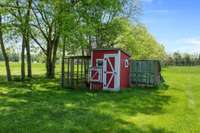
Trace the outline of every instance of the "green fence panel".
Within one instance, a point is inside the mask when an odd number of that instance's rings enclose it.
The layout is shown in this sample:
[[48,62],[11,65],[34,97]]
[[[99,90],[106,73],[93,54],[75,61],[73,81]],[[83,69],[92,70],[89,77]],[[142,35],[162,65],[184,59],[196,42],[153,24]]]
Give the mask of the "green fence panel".
[[155,86],[159,84],[160,84],[161,80],[161,75],[160,73],[161,69],[160,62],[157,60],[133,60],[131,61],[130,76],[130,85],[135,86]]

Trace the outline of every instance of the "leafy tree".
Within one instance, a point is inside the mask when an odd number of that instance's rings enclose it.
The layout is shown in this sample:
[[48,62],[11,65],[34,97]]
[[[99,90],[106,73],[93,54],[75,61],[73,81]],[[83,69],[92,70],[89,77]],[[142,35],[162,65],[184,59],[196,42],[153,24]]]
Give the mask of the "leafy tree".
[[120,47],[125,50],[129,52],[132,56],[132,58],[137,59],[157,59],[161,60],[164,59],[166,54],[165,53],[164,47],[156,41],[154,37],[150,34],[145,26],[141,24],[131,24],[130,21],[129,21],[125,19],[121,19],[121,24],[123,28],[122,28],[120,36],[117,39],[117,47]]
[[0,11],[0,44],[2,52],[5,62],[7,76],[7,80],[9,81],[13,78],[11,78],[11,74],[9,62],[9,58],[6,52],[6,50],[4,44],[3,35],[3,31],[2,16]]
[[[58,13],[55,7],[55,3],[53,3],[57,1],[44,0],[46,1],[34,1],[33,3],[34,7],[33,5],[34,10],[33,11],[34,17],[34,21],[32,24],[33,29],[34,27],[35,34],[34,32],[31,36],[36,43],[37,44],[38,44],[43,51],[46,56],[46,68],[47,72],[46,74],[47,78],[54,78],[55,74],[55,69],[56,55],[60,37],[59,24],[56,17]],[[45,43],[45,45],[42,44]]]
[[5,62],[6,69],[6,73],[7,81],[11,81],[12,79],[10,68],[9,57],[7,53],[4,41],[4,34],[8,26],[4,21],[3,23],[3,16],[7,15],[8,14],[7,10],[3,9],[5,8],[0,8],[0,43],[1,53],[3,58]]
[[173,65],[174,65],[174,61],[172,56],[171,55],[167,55],[164,61],[164,65],[168,66]]
[[180,65],[181,59],[182,61],[182,56],[179,52],[175,52],[173,55],[174,61],[175,59],[175,64],[178,65]]
[[191,65],[192,62],[191,55],[190,55],[186,53],[186,55],[185,53],[183,58],[185,63],[183,64],[187,65]]
[[31,16],[32,0],[26,0],[28,1],[20,0],[9,0],[11,1],[7,1],[7,5],[8,5],[6,9],[7,9],[12,16],[13,18],[11,23],[15,28],[15,32],[19,33],[21,38],[22,38],[21,53],[21,80],[24,80],[25,76],[25,52],[26,50],[27,58],[27,68],[28,78],[31,78],[32,76],[31,58],[30,45],[30,22]]
[[[136,1],[138,0],[104,0],[100,1],[92,0],[77,0],[73,8],[74,12],[78,14],[79,18],[80,18],[78,22],[79,27],[77,27],[79,32],[77,32],[78,36],[76,37],[81,43],[82,44],[77,43],[79,47],[80,45],[83,52],[83,49],[87,49],[87,54],[90,54],[91,48],[92,50],[92,45],[95,44],[97,48],[112,47],[115,45],[115,40],[119,33],[121,28],[119,23],[118,18],[124,17],[128,17],[128,15],[132,14],[136,14],[136,10],[138,9],[139,5]],[[72,47],[75,46],[72,42]],[[77,51],[79,48],[76,47]]]

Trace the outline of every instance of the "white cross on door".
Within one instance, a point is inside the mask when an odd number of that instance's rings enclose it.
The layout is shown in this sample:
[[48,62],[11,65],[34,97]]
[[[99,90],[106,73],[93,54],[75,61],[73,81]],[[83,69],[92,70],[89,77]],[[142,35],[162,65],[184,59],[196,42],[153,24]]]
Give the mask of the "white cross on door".
[[103,89],[106,90],[114,90],[119,89],[119,81],[118,70],[119,66],[118,59],[118,55],[116,54],[105,54],[104,57],[103,73]]

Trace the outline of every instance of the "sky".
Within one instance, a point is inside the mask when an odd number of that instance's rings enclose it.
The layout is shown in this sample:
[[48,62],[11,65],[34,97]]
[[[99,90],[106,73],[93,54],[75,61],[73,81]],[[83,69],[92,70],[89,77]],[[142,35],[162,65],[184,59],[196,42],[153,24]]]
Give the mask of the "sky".
[[167,52],[168,53],[172,53],[177,51],[181,52],[196,53],[200,53],[200,0],[141,0],[142,2],[142,14],[139,19],[143,23],[148,27],[148,29],[151,33],[158,41],[164,45]]

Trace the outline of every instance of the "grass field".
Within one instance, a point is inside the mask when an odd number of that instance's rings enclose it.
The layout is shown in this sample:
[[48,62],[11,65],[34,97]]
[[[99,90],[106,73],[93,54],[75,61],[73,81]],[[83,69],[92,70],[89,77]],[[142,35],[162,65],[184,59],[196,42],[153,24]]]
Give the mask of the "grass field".
[[[44,79],[45,70],[44,65],[38,64],[33,65],[33,72],[35,76],[33,80],[22,83],[18,81],[8,82],[3,81],[5,74],[2,63],[0,65],[0,74],[1,78],[0,85],[0,132],[5,133],[24,133],[31,132],[36,133],[40,132],[45,133],[67,133],[65,132],[74,133],[109,133],[122,132],[120,133],[134,132],[138,133],[142,132],[163,133],[163,132],[170,133],[200,133],[200,67],[171,67],[163,69],[163,73],[166,83],[158,88],[147,89],[138,88],[130,89],[116,93],[102,92],[91,92],[84,90],[73,90],[60,88],[59,83],[59,79],[51,80]],[[18,64],[12,64],[12,73],[18,76],[20,68]]]

